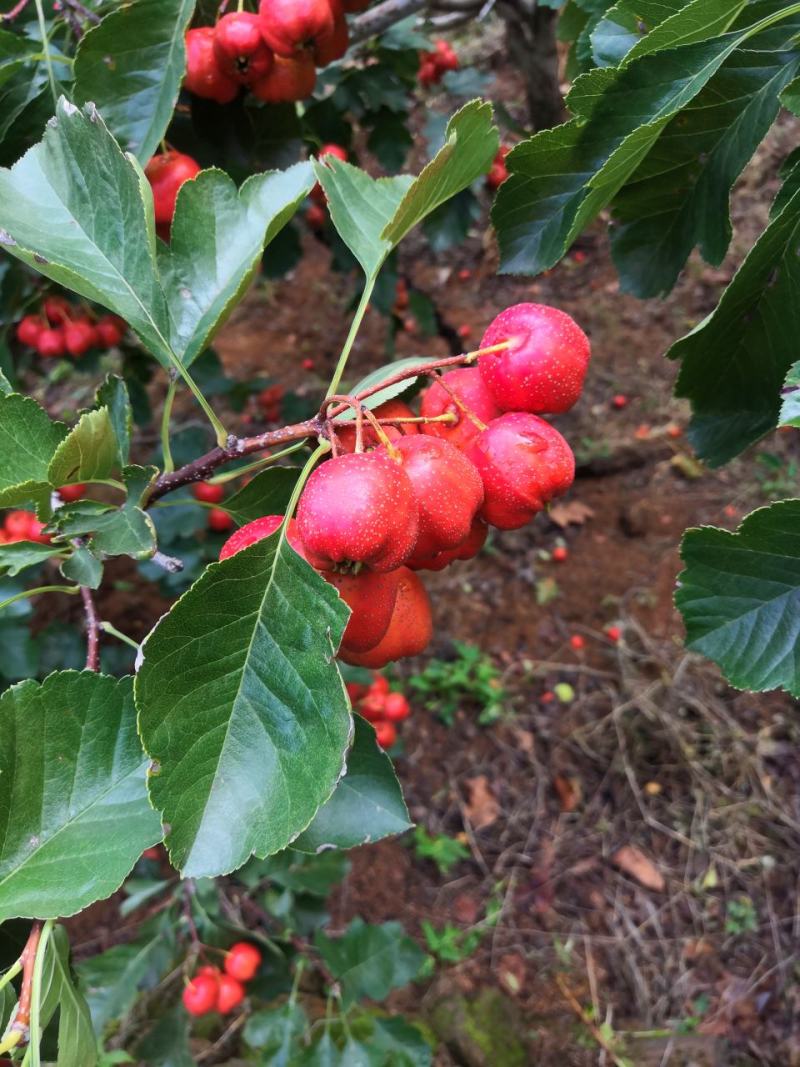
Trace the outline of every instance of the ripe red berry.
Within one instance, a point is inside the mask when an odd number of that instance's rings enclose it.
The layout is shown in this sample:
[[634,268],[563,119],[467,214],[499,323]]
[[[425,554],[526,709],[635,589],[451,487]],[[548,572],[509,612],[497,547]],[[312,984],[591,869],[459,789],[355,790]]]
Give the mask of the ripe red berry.
[[303,370],[309,372],[314,370],[314,363],[313,359],[309,358],[304,358],[301,362],[301,366]]
[[77,501],[83,497],[87,488],[86,484],[82,483],[76,483],[74,484],[66,485],[59,488],[58,493],[62,501],[69,503]]
[[496,190],[509,178],[509,173],[505,161],[495,161],[491,166],[485,180],[487,187],[492,190]]
[[395,723],[403,721],[409,717],[411,710],[408,700],[403,693],[394,692],[389,694],[385,699],[384,712],[386,719],[390,722]]
[[399,574],[398,595],[391,621],[384,637],[375,648],[361,654],[338,653],[345,662],[378,670],[398,658],[420,654],[426,648],[432,636],[432,621],[430,603],[425,587],[415,572],[403,567]]
[[173,219],[179,190],[185,182],[194,178],[201,170],[199,164],[188,155],[175,151],[169,151],[153,156],[143,169],[152,189],[156,224],[169,227]]
[[236,11],[225,15],[219,19],[214,30],[214,51],[217,63],[225,76],[238,83],[248,85],[265,77],[272,69],[274,57],[262,38],[258,15],[243,11]]
[[222,105],[232,102],[239,93],[239,85],[235,79],[221,69],[215,47],[215,27],[205,26],[186,31],[185,40],[187,62],[184,86],[188,91],[199,97],[213,100]]
[[559,563],[565,562],[567,560],[569,553],[567,547],[558,545],[553,548],[551,555],[552,561]]
[[623,394],[616,394],[612,399],[612,403],[613,407],[617,409],[621,409],[627,406],[628,402],[628,397]]
[[28,534],[31,527],[31,522],[35,519],[35,515],[30,512],[22,510],[12,510],[6,516],[4,522],[4,527],[8,536],[14,540],[21,540],[28,539]]
[[[446,440],[462,450],[481,432],[482,426],[500,416],[501,412],[485,384],[478,368],[473,367],[454,370],[443,375],[440,382],[436,381],[422,394],[420,414],[429,419],[444,414],[453,414],[456,418],[455,423],[434,423],[422,424],[422,433]],[[472,417],[463,410],[465,406]]]
[[197,482],[192,487],[192,495],[199,501],[212,504],[220,503],[225,496],[223,484],[214,484],[206,482]]
[[46,324],[42,317],[37,315],[27,315],[17,324],[16,331],[16,337],[21,343],[31,347],[36,347],[40,335],[46,327]]
[[300,535],[312,565],[331,570],[335,565],[360,562],[377,571],[390,571],[402,565],[412,552],[417,538],[419,520],[418,509],[411,484],[401,464],[393,459],[383,449],[365,453],[340,455],[321,464],[311,475],[300,498],[297,519]]
[[70,320],[73,310],[72,304],[65,298],[57,295],[47,297],[43,302],[42,308],[45,316],[51,326],[59,326]]
[[45,358],[56,358],[64,355],[66,350],[65,345],[64,330],[60,327],[56,328],[48,328],[44,329],[40,332],[36,342],[36,348],[40,355]]
[[428,557],[421,557],[415,552],[408,566],[415,570],[424,569],[436,571],[440,571],[456,560],[468,560],[477,555],[485,542],[488,534],[488,527],[481,519],[476,518],[466,539],[459,545],[453,548],[436,553]]
[[217,1010],[222,1014],[227,1014],[233,1011],[245,998],[245,989],[241,982],[227,973],[223,973],[219,979],[216,1003]]
[[233,528],[235,522],[226,511],[218,508],[213,508],[209,511],[208,518],[208,525],[209,529],[215,532],[225,532]]
[[483,502],[483,486],[481,478],[474,465],[465,454],[447,441],[426,434],[402,438],[394,445],[402,458],[402,466],[411,483],[419,511],[418,538],[408,563],[414,563],[436,554],[459,546],[469,535],[477,512]]
[[249,942],[237,942],[231,947],[226,956],[224,964],[225,973],[242,982],[250,981],[255,975],[261,963],[262,955],[258,948]]
[[280,416],[280,407],[284,392],[283,385],[276,384],[265,388],[258,394],[257,401],[265,417],[272,422]]
[[[392,399],[374,409],[373,413],[377,419],[400,418],[413,418],[414,412],[400,400]],[[340,423],[336,422],[336,434],[340,452],[355,452],[356,444],[356,430],[354,422]],[[402,423],[396,426],[384,425],[383,430],[389,440],[396,442],[404,436],[419,434],[419,424],[413,423]],[[362,439],[363,451],[378,447],[381,443],[372,424],[365,419],[362,426]]]
[[[224,560],[276,532],[284,520],[284,515],[269,515],[250,522],[244,525],[229,537],[220,550],[219,559]],[[288,526],[287,539],[290,546],[305,559],[304,549],[298,533],[295,520],[291,519]]]
[[606,636],[615,643],[619,641],[622,635],[622,629],[618,626],[613,625],[606,627],[605,632]]
[[503,529],[514,529],[523,526],[552,499],[564,493],[574,481],[575,462],[571,449],[560,433],[548,423],[534,415],[520,412],[506,414],[495,420],[471,443],[466,453],[478,469],[484,484],[484,503],[480,514],[485,522]]
[[51,535],[44,533],[45,523],[39,521],[35,516],[31,516],[27,534],[27,539],[33,541],[44,544],[50,543],[51,539]]
[[278,56],[291,57],[308,46],[312,46],[322,37],[334,31],[334,14],[330,0],[261,0],[259,7],[259,16],[262,35],[267,44]]
[[461,324],[457,329],[457,333],[460,339],[467,340],[471,336],[473,331],[472,328],[469,324]]
[[190,1015],[199,1016],[206,1014],[214,1009],[217,1003],[218,989],[218,980],[208,974],[199,974],[185,986],[182,995],[182,1001],[186,1010]]
[[590,357],[590,345],[587,337],[570,316],[553,307],[530,303],[521,303],[508,308],[494,319],[481,340],[480,348],[490,347],[504,341],[513,341],[511,348],[480,356],[479,368],[485,382],[499,407],[505,411],[558,414],[569,410],[580,397]]
[[306,210],[305,214],[305,218],[308,225],[312,230],[319,231],[323,229],[327,220],[327,212],[325,208],[313,202]]
[[349,43],[349,31],[344,9],[339,0],[330,0],[334,18],[333,27],[330,32],[320,34],[316,39],[313,46],[313,55],[315,64],[319,67],[324,67],[341,58],[346,54]]
[[342,638],[341,648],[347,652],[361,653],[374,648],[386,634],[393,614],[398,592],[398,571],[381,573],[364,569],[356,574],[321,571],[322,577],[336,588],[341,598],[352,611]]
[[458,273],[458,279],[462,281],[469,280],[472,276],[472,271],[468,268],[462,268]]
[[575,634],[570,637],[569,642],[572,649],[579,651],[585,647],[585,639],[580,634]]
[[422,57],[417,77],[419,82],[423,87],[427,87],[436,83],[441,79],[441,72],[434,62],[429,59],[427,53],[422,53]]
[[100,343],[108,348],[117,346],[123,338],[126,328],[124,321],[113,315],[108,315],[100,318],[95,325],[95,329]]
[[251,84],[250,90],[257,99],[270,103],[294,102],[305,99],[313,93],[316,82],[316,68],[311,53],[302,52],[292,58],[276,55],[271,71],[266,76]]
[[388,695],[390,691],[390,685],[389,681],[383,674],[375,673],[372,681],[369,687],[369,691],[384,696]]
[[458,69],[459,63],[458,56],[447,40],[439,39],[434,42],[434,52],[435,60],[439,68],[444,71]]
[[370,692],[360,703],[359,710],[363,717],[369,721],[375,723],[382,721],[384,717],[385,704],[386,698],[383,694]]
[[382,720],[374,724],[377,743],[384,749],[389,749],[394,745],[397,739],[397,733],[396,728],[392,722],[386,720]]
[[98,335],[92,322],[84,318],[66,324],[63,329],[65,347],[68,353],[77,359],[97,344]]

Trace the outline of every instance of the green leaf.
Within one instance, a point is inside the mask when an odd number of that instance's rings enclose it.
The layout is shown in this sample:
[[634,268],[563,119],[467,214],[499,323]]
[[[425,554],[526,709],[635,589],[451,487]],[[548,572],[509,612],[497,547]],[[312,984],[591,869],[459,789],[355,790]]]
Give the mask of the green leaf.
[[117,443],[120,466],[124,466],[129,462],[132,427],[132,411],[127,386],[124,380],[120,377],[112,374],[107,377],[97,392],[96,399],[97,406],[107,408]]
[[151,799],[170,827],[168,842],[173,863],[188,876],[215,875],[232,872],[254,854],[263,857],[285,848],[310,823],[319,807],[330,797],[343,771],[344,755],[350,739],[351,722],[343,685],[333,660],[349,612],[332,589],[276,533],[220,564],[212,564],[155,628],[143,645],[144,661],[135,681],[140,729],[145,747],[160,769],[149,780]]
[[7,396],[14,392],[13,388],[5,374],[1,369],[0,372],[0,396]]
[[347,770],[328,802],[320,808],[310,826],[293,843],[294,848],[302,851],[316,853],[331,847],[347,849],[407,831],[411,826],[401,790],[390,759],[377,744],[374,729],[360,717],[356,715],[353,747],[347,756]]
[[593,58],[596,66],[617,66],[646,34],[677,11],[686,6],[686,0],[621,0],[604,14],[591,32],[590,39]]
[[298,477],[298,470],[290,468],[273,467],[259,473],[249,482],[224,502],[225,509],[240,526],[266,515],[275,514],[284,514]]
[[187,367],[203,351],[247,288],[258,269],[264,248],[291,218],[313,184],[313,174],[309,163],[300,163],[286,170],[253,175],[238,190],[227,174],[217,170],[205,171],[181,188],[169,244],[159,245],[159,264],[166,292],[171,323],[170,339],[173,349]]
[[373,1047],[382,1051],[387,1055],[387,1061],[400,1067],[430,1067],[433,1060],[433,1052],[420,1029],[401,1016],[382,1017],[374,1016],[374,1029],[369,1041]]
[[23,503],[34,497],[49,495],[50,489],[48,474],[49,464],[57,448],[68,432],[62,423],[52,422],[40,406],[31,398],[12,393],[0,398],[0,508]]
[[783,400],[780,412],[779,425],[800,428],[800,361],[793,363],[786,377]]
[[800,260],[796,252],[800,235],[800,191],[796,193],[767,227],[742,264],[711,315],[669,349],[668,356],[683,361],[675,393],[692,401],[693,415],[688,437],[700,456],[712,467],[725,463],[776,425],[780,409],[780,395],[787,372],[797,358],[797,338],[800,334]]
[[275,1009],[256,1012],[249,1017],[243,1032],[244,1041],[251,1047],[263,1052],[266,1058],[261,1061],[273,1067],[288,1067],[303,1035],[308,1022],[306,1014],[302,1007],[296,1003],[288,1002]]
[[195,0],[135,0],[120,5],[104,17],[101,23],[87,32],[81,40],[75,57],[73,97],[76,103],[94,103],[118,141],[144,164],[155,152],[172,118],[185,68],[184,35],[194,12]]
[[118,456],[118,445],[108,410],[104,407],[84,414],[56,449],[48,469],[48,477],[51,485],[58,487],[84,481],[102,480],[108,478],[116,467]]
[[360,919],[355,919],[343,935],[333,938],[317,931],[315,940],[316,946],[332,974],[342,985],[342,1005],[345,1009],[363,996],[378,1001],[384,999],[392,989],[405,985],[416,977],[425,959],[424,953],[397,922],[388,922],[381,925],[367,925]]
[[56,546],[27,541],[21,541],[8,544],[0,544],[0,573],[13,577],[25,569],[42,563],[47,559],[64,551],[64,546]]
[[83,995],[74,985],[69,962],[69,944],[67,934],[62,926],[55,926],[48,948],[53,958],[53,980],[58,986],[59,1017],[58,1028],[58,1052],[57,1067],[74,1067],[79,1064],[83,1067],[93,1067],[97,1062],[97,1044],[87,1003]]
[[189,1049],[190,1018],[179,1003],[171,1010],[159,1018],[153,1027],[136,1046],[137,1058],[148,1067],[193,1067],[197,1062]]
[[136,731],[131,678],[115,679],[90,672],[68,671],[52,674],[43,682],[25,681],[3,692],[0,701],[0,923],[11,917],[46,918],[72,915],[96,900],[109,896],[120,885],[142,851],[162,838],[159,820],[148,804],[145,786],[146,763]]
[[98,589],[101,583],[103,572],[103,564],[94,553],[84,547],[76,547],[72,553],[62,564],[60,569],[63,576],[67,580],[92,589]]
[[686,531],[680,554],[687,568],[680,574],[676,602],[686,625],[688,647],[717,662],[733,686],[758,691],[780,688],[800,697],[800,610],[800,500],[786,500],[758,510],[747,516],[735,533],[710,527]]
[[156,549],[156,539],[155,528],[151,518],[142,508],[126,503],[120,508],[107,511],[95,520],[92,527],[94,531],[90,546],[94,552],[109,556],[127,555],[137,559],[147,559],[153,556]]
[[170,363],[168,315],[155,261],[155,239],[151,195],[142,173],[122,152],[92,105],[80,110],[63,99],[59,103],[55,120],[47,126],[42,140],[9,170],[0,170],[0,245],[43,275],[87,298],[106,306],[128,321],[147,347],[167,367]]

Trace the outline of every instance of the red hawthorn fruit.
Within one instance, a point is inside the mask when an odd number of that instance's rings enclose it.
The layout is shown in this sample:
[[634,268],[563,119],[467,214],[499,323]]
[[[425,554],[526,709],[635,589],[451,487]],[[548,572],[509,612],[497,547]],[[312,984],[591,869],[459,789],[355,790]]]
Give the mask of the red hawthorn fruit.
[[190,1015],[199,1016],[206,1014],[216,1007],[218,992],[218,980],[211,975],[198,973],[185,987],[182,994],[182,1001],[185,1009]]
[[241,982],[248,982],[255,976],[261,963],[262,955],[259,949],[253,944],[246,942],[237,942],[230,949],[225,957],[224,968],[227,974]]
[[417,77],[421,86],[426,87],[435,84],[440,80],[441,74],[438,68],[431,60],[427,58],[427,54],[424,54],[419,68]]
[[313,57],[317,67],[324,67],[333,62],[340,59],[346,54],[349,43],[349,31],[344,9],[340,0],[330,0],[334,19],[332,30],[328,33],[322,33],[316,39],[313,46]]
[[395,301],[393,309],[396,313],[404,312],[408,307],[410,299],[407,283],[402,277],[397,279],[395,293]]
[[530,303],[521,303],[508,308],[495,318],[482,338],[480,347],[485,348],[507,340],[515,341],[510,348],[479,357],[478,366],[485,382],[499,407],[505,411],[559,414],[569,410],[580,397],[590,357],[590,344],[585,334],[569,315],[553,307]]
[[316,82],[316,70],[313,58],[310,53],[302,52],[291,58],[276,55],[274,63],[269,74],[251,85],[250,90],[257,99],[270,103],[294,102],[305,99],[313,93]]
[[95,325],[95,329],[100,342],[107,348],[114,347],[119,344],[123,337],[127,327],[127,324],[116,316],[108,315],[100,318]]
[[391,662],[403,657],[416,655],[424,651],[432,637],[432,618],[429,598],[422,582],[416,573],[405,567],[400,569],[397,600],[389,627],[384,637],[375,648],[361,654],[339,653],[344,662],[373,669],[381,669]]
[[[374,409],[373,413],[378,419],[397,418],[414,418],[414,413],[403,401],[392,399]],[[354,421],[343,424],[341,430],[337,422],[336,435],[340,452],[353,453],[356,447],[356,430]],[[395,442],[408,435],[416,436],[419,432],[419,423],[404,423],[397,426],[385,425],[381,428],[391,441]],[[362,444],[365,451],[378,447],[381,443],[372,424],[364,418],[362,429]]]
[[245,988],[239,980],[227,973],[223,973],[219,978],[216,1001],[216,1008],[222,1014],[227,1014],[233,1011],[245,998]]
[[234,521],[226,511],[218,508],[213,508],[209,511],[208,518],[208,525],[209,529],[215,532],[225,532],[231,529],[234,525]]
[[275,385],[264,388],[258,395],[257,401],[264,415],[270,422],[278,419],[280,415],[280,407],[284,391],[283,386],[279,385]]
[[464,542],[469,535],[477,512],[483,502],[483,485],[479,474],[474,465],[461,451],[445,440],[422,434],[399,439],[394,445],[402,458],[403,468],[411,483],[419,510],[419,525],[417,541],[409,561],[409,566],[443,551],[455,548]]
[[224,488],[222,484],[216,484],[202,481],[192,485],[192,493],[196,500],[201,502],[213,504],[220,503],[224,497]]
[[411,710],[409,703],[404,694],[397,692],[388,694],[385,699],[384,712],[386,719],[390,722],[395,723],[403,721],[409,717]]
[[42,307],[45,316],[51,326],[58,326],[62,325],[70,320],[73,310],[71,303],[66,298],[59,296],[49,296],[44,301]]
[[327,220],[327,212],[325,208],[316,203],[312,203],[307,209],[305,213],[305,218],[307,223],[311,229],[318,231],[323,229]]
[[322,36],[332,33],[334,26],[334,12],[329,0],[259,0],[259,17],[262,36],[268,45],[278,56],[291,57],[304,48],[315,45]]
[[32,520],[35,520],[35,515],[30,512],[22,510],[12,510],[5,516],[4,527],[7,535],[15,540],[25,540],[29,539],[29,533],[31,526]]
[[615,643],[619,641],[622,635],[622,629],[618,626],[612,625],[605,628],[605,635],[613,642]]
[[552,549],[551,557],[554,562],[561,563],[565,562],[569,556],[568,549],[564,546],[557,546]]
[[468,324],[462,324],[457,329],[457,334],[461,340],[467,340],[472,334],[472,327]]
[[585,639],[580,634],[575,634],[570,637],[569,642],[572,649],[578,651],[582,650],[585,646]]
[[616,394],[612,399],[612,406],[617,409],[622,409],[627,406],[628,402],[628,397],[624,394]]
[[223,71],[219,63],[215,46],[215,27],[206,26],[188,30],[185,36],[187,64],[183,85],[188,91],[199,97],[213,100],[222,105],[232,102],[239,93],[239,83]]
[[322,577],[336,588],[341,598],[352,611],[342,638],[341,646],[345,651],[358,653],[367,651],[375,647],[386,634],[393,614],[398,592],[398,571],[383,573],[365,570],[355,574],[321,571]]
[[48,328],[41,331],[36,342],[36,348],[40,355],[45,358],[56,358],[64,355],[66,350],[65,345],[65,341],[63,329],[59,328]]
[[389,749],[394,745],[397,739],[397,730],[393,723],[389,721],[383,720],[374,723],[377,742],[382,749]]
[[[421,396],[421,415],[429,419],[443,414],[454,414],[458,420],[454,423],[436,423],[422,424],[422,433],[443,439],[463,450],[481,431],[481,424],[486,425],[501,414],[477,367],[452,370],[441,377],[441,385],[437,380]],[[476,419],[477,423],[459,407],[451,394],[455,395]]]
[[369,687],[369,691],[372,693],[376,693],[385,696],[390,692],[390,684],[387,678],[383,675],[376,673]]
[[214,30],[214,53],[220,69],[227,78],[244,85],[249,85],[265,77],[272,68],[274,57],[262,38],[258,15],[243,11],[236,11],[225,15],[219,19]]
[[301,367],[304,371],[309,372],[314,371],[315,367],[313,359],[309,357],[310,358],[304,358],[301,362]]
[[38,339],[43,330],[47,328],[44,319],[38,315],[27,315],[17,324],[16,331],[16,337],[21,343],[31,347],[36,347]]
[[496,190],[509,178],[509,173],[505,161],[495,161],[491,166],[485,180],[487,187],[492,190]]
[[[219,557],[220,561],[229,558],[242,550],[274,533],[280,526],[284,519],[284,515],[268,515],[252,521],[242,526],[227,539],[220,550]],[[287,537],[288,543],[301,557],[305,558],[305,551],[297,529],[295,520],[291,519],[288,526]]]
[[377,723],[383,720],[386,699],[384,695],[379,693],[368,693],[366,697],[362,700],[359,709],[360,714],[369,721],[373,723]]
[[58,494],[62,501],[66,503],[75,502],[83,497],[88,486],[82,482],[63,486],[58,489]]
[[453,48],[446,40],[439,39],[434,42],[434,50],[435,61],[440,70],[445,71],[450,71],[458,69],[459,65],[459,60],[457,55]]
[[89,319],[83,318],[66,324],[63,329],[65,347],[68,353],[77,359],[85,354],[91,348],[96,346],[99,339],[97,332],[93,324]]
[[376,450],[365,453],[340,455],[321,464],[311,475],[301,495],[297,511],[298,528],[311,563],[323,569],[331,569],[338,564],[361,562],[373,570],[384,572],[396,569],[410,556],[416,542],[419,520],[418,509],[411,483],[401,465],[384,450]]
[[154,155],[143,169],[152,189],[156,225],[169,226],[173,219],[179,190],[185,182],[194,178],[201,170],[200,166],[192,157],[173,150]]
[[476,466],[484,484],[484,503],[480,513],[484,521],[501,529],[515,529],[524,525],[553,498],[565,492],[574,480],[575,463],[571,449],[560,433],[546,421],[534,415],[520,412],[505,414],[494,420],[471,443],[465,453]]
[[33,541],[44,544],[48,544],[51,540],[51,536],[43,532],[46,524],[41,522],[32,515],[30,521],[27,534],[27,539]]
[[468,536],[460,545],[425,558],[418,558],[416,551],[408,565],[415,570],[425,569],[435,571],[440,571],[456,560],[468,560],[477,555],[485,542],[488,534],[488,527],[480,518],[476,518]]

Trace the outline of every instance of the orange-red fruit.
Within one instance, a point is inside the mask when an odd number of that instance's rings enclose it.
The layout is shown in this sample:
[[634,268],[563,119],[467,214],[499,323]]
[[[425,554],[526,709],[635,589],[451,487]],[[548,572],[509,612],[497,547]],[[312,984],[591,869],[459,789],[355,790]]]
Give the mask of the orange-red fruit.
[[59,328],[48,328],[44,329],[40,332],[36,342],[36,349],[42,357],[49,358],[56,358],[65,354],[65,341],[63,329]]
[[224,968],[227,974],[241,982],[248,982],[255,976],[261,963],[262,955],[258,948],[249,942],[236,942],[228,952],[225,959]]
[[310,228],[316,231],[320,231],[324,228],[327,218],[327,213],[325,208],[313,202],[307,209],[305,213],[306,221]]
[[521,303],[508,308],[495,318],[482,338],[480,348],[486,348],[505,341],[513,341],[510,348],[479,357],[479,369],[486,385],[500,408],[505,411],[558,414],[569,410],[578,399],[582,390],[590,356],[590,344],[585,334],[570,316],[556,308],[532,303]]
[[[229,537],[220,549],[219,560],[224,560],[276,532],[284,520],[284,515],[270,515],[259,518],[244,525]],[[288,526],[287,535],[287,540],[290,546],[300,555],[305,558],[304,548],[298,534],[295,520],[291,519]]]
[[409,560],[410,565],[442,551],[454,548],[464,542],[470,533],[474,518],[483,501],[483,485],[479,474],[474,465],[461,451],[445,440],[421,434],[400,439],[394,446],[401,456],[403,468],[411,483],[419,510],[419,530],[416,544]]
[[119,344],[125,332],[126,326],[125,322],[114,315],[108,315],[100,318],[95,325],[95,329],[100,342],[105,346],[110,348]]
[[345,651],[359,653],[374,648],[385,635],[392,617],[398,593],[398,571],[382,573],[362,569],[358,574],[340,573],[332,571],[321,571],[322,577],[336,588],[341,598],[352,611],[342,638],[341,646]]
[[432,618],[429,598],[422,582],[416,573],[406,568],[401,568],[399,576],[398,593],[394,611],[386,634],[375,648],[362,654],[338,653],[344,661],[353,665],[379,669],[400,658],[419,654],[426,648],[432,636]]
[[349,43],[349,32],[344,10],[339,0],[330,0],[334,18],[332,31],[320,34],[316,39],[313,46],[313,53],[315,64],[319,67],[323,67],[343,57],[347,51]]
[[410,716],[411,709],[409,703],[404,694],[395,692],[389,694],[385,699],[384,712],[386,719],[391,722],[395,723],[403,721]]
[[34,348],[42,331],[46,328],[46,324],[40,315],[27,315],[17,324],[16,331],[16,337],[21,343]]
[[515,529],[524,525],[553,498],[565,492],[574,480],[575,463],[571,449],[560,433],[548,423],[533,414],[521,413],[507,413],[492,421],[485,430],[474,439],[465,453],[477,468],[484,485],[484,502],[480,514],[485,522],[503,529]]
[[564,546],[556,546],[552,551],[551,556],[553,561],[558,563],[565,562],[569,556],[568,549]]
[[415,570],[423,569],[436,571],[440,571],[454,561],[471,559],[479,552],[486,540],[488,533],[488,526],[479,518],[475,518],[468,536],[461,544],[453,548],[439,552],[427,557],[418,557],[416,551],[408,565]]
[[257,15],[243,11],[236,11],[225,15],[217,22],[214,32],[214,48],[216,60],[224,75],[240,84],[249,85],[267,75],[272,68],[274,57],[261,36],[259,19]]
[[569,641],[570,645],[574,650],[579,651],[585,647],[585,639],[580,634],[576,634],[571,636]]
[[331,569],[338,564],[360,562],[374,570],[384,572],[396,569],[410,556],[416,542],[419,522],[418,508],[410,481],[401,465],[381,449],[365,453],[340,455],[321,464],[311,475],[300,498],[297,514],[299,532],[311,563],[323,569]]
[[94,326],[88,319],[78,319],[65,325],[63,329],[65,347],[69,354],[77,359],[97,344],[98,336]]
[[620,627],[612,625],[605,628],[605,633],[608,638],[615,643],[619,641],[622,635],[622,631]]
[[383,694],[370,692],[361,702],[359,707],[359,711],[365,719],[371,722],[376,723],[384,719],[385,702],[386,698]]
[[383,675],[376,673],[369,687],[369,692],[379,694],[385,696],[390,692],[390,684],[388,679]]
[[187,1012],[194,1016],[200,1016],[212,1011],[216,1007],[218,994],[218,980],[210,974],[199,974],[185,986],[182,995],[182,1002]]
[[73,308],[71,304],[66,298],[59,296],[50,296],[45,299],[42,306],[45,316],[52,326],[59,326],[70,320],[72,314]]
[[74,502],[82,498],[86,491],[87,485],[83,483],[76,483],[74,484],[66,485],[59,488],[58,493],[62,501],[66,503]]
[[185,182],[194,178],[201,170],[199,165],[191,156],[172,150],[152,156],[145,168],[145,174],[152,188],[156,224],[167,227],[172,222],[179,190]]
[[197,482],[192,487],[192,495],[199,501],[213,504],[220,503],[224,497],[224,485],[205,482]]
[[627,406],[628,402],[628,397],[623,394],[616,394],[612,399],[612,403],[613,407],[617,409],[621,409]]
[[22,510],[12,510],[6,516],[4,522],[4,527],[7,534],[16,540],[28,539],[28,533],[31,526],[31,521],[35,519],[35,515],[30,512]]
[[51,539],[50,535],[43,532],[46,524],[41,522],[32,515],[30,519],[27,535],[27,539],[33,541],[44,544],[50,543]]
[[216,1008],[222,1014],[227,1014],[234,1010],[245,998],[245,988],[239,980],[224,972],[219,978],[216,1002]]
[[234,100],[240,90],[236,80],[223,71],[219,63],[215,47],[215,28],[207,26],[188,30],[185,37],[187,64],[184,80],[184,87],[190,92],[199,97],[213,100],[220,104],[227,104]]
[[305,99],[313,93],[316,82],[316,70],[313,58],[310,53],[303,52],[291,58],[276,55],[271,71],[264,77],[251,84],[250,90],[257,99],[270,103],[294,102]]
[[208,518],[208,528],[215,532],[225,532],[233,527],[234,522],[230,515],[224,510],[217,508],[213,508],[209,511]]
[[419,68],[417,77],[419,82],[423,87],[427,87],[438,82],[441,77],[441,73],[434,62],[433,62],[423,54],[423,58]]
[[500,162],[495,161],[490,168],[485,180],[488,187],[493,190],[497,189],[507,180],[509,173],[505,162],[501,160]]
[[434,51],[436,65],[443,71],[458,69],[459,65],[458,56],[450,44],[445,39],[439,39],[434,42],[435,53]]
[[321,37],[331,33],[334,27],[334,12],[329,0],[261,0],[259,7],[259,17],[262,36],[270,48],[279,56],[290,57],[303,48],[315,45]]
[[397,739],[397,732],[393,723],[386,720],[382,720],[374,724],[377,743],[384,749],[389,749],[394,745]]
[[[426,419],[445,414],[453,414],[457,421],[453,423],[432,423],[422,424],[422,433],[446,440],[462,450],[481,432],[481,424],[487,424],[499,416],[501,412],[484,382],[479,370],[473,367],[453,370],[442,376],[441,383],[435,382],[422,394],[421,413]],[[457,400],[469,410],[477,422],[458,405]]]
[[[373,412],[377,419],[400,418],[414,418],[414,413],[406,404],[399,400],[390,400],[376,407]],[[348,453],[354,452],[356,447],[356,434],[355,421],[341,424],[336,423],[336,435],[340,451]],[[394,442],[407,435],[417,435],[419,431],[419,424],[411,422],[397,425],[384,425],[382,428],[387,437]],[[362,449],[367,450],[378,447],[381,443],[372,424],[365,417],[362,427]]]

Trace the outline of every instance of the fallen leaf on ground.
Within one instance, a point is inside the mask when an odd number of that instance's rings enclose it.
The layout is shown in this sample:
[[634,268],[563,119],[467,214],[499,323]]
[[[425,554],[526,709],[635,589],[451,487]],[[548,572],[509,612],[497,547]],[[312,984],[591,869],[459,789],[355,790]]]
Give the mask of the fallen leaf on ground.
[[612,862],[624,872],[629,875],[645,887],[659,892],[664,890],[666,886],[664,877],[652,861],[635,846],[626,845],[620,848],[612,857]]
[[553,785],[559,799],[561,810],[567,813],[575,811],[580,802],[581,796],[581,788],[579,780],[574,777],[568,777],[560,775],[556,775],[553,780]]
[[562,528],[572,524],[582,525],[589,519],[593,518],[595,513],[591,507],[580,501],[576,500],[554,505],[549,509],[548,516],[551,521]]
[[465,783],[468,793],[468,800],[465,806],[465,814],[474,828],[479,830],[492,824],[500,814],[500,805],[490,788],[488,778],[484,775],[466,779]]

